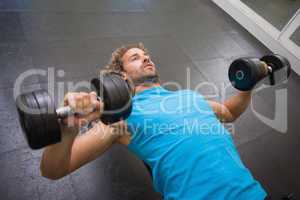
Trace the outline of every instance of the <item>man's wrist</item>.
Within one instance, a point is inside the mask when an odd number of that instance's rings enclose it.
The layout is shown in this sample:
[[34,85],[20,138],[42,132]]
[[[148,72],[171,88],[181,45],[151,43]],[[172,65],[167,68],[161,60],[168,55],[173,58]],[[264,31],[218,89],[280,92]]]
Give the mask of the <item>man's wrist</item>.
[[79,131],[79,128],[74,126],[71,127],[71,126],[66,125],[62,123],[60,123],[60,129],[62,134],[73,135],[77,135]]
[[100,121],[94,122],[92,122],[92,127],[89,131],[94,134],[98,136],[99,138],[104,139],[111,138],[112,141],[116,141],[118,138],[118,134],[117,136],[116,132],[113,127],[110,126],[105,124],[99,120]]
[[250,91],[239,91],[239,93],[238,93],[240,96],[250,98],[252,94],[252,90],[248,90]]

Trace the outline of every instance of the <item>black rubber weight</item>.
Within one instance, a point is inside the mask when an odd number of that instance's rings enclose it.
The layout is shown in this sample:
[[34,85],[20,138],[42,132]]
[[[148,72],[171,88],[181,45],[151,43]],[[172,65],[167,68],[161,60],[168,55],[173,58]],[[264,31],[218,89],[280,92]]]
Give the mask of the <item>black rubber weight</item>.
[[280,55],[276,54],[270,54],[272,55],[267,55],[261,58],[261,61],[263,61],[267,63],[268,64],[270,64],[274,72],[284,67],[286,67],[287,73],[287,77],[289,77],[291,70],[291,66],[289,61],[284,57]]
[[35,99],[36,104],[38,105],[39,113],[39,120],[38,127],[36,127],[38,131],[37,135],[39,135],[38,142],[40,146],[43,146],[46,142],[44,141],[47,141],[47,136],[46,131],[47,133],[46,126],[45,117],[43,113],[46,112],[44,106],[44,97],[41,93],[41,91],[36,91],[32,93]]
[[56,116],[55,108],[54,104],[46,90],[40,90],[33,93],[40,110],[40,116],[39,114],[40,120],[40,125],[42,125],[39,136],[40,136],[39,141],[40,147],[42,147],[59,142],[61,139],[61,135],[60,128],[57,115]]
[[[60,132],[60,128],[58,123],[56,114],[54,111],[54,105],[48,93],[44,90],[39,90],[34,92],[25,93],[19,96],[16,103],[19,116],[20,123],[24,134],[30,148],[35,149],[39,149],[51,144],[59,142],[61,138]],[[48,105],[52,108],[53,112],[48,113]],[[21,108],[23,104],[27,109],[26,111]]]
[[112,79],[111,79],[114,85],[116,94],[118,97],[119,98],[114,101],[114,110],[120,112],[122,108],[126,103],[128,99],[128,96],[126,95],[127,91],[125,90],[126,82],[120,78],[118,77],[112,76]]
[[27,120],[28,115],[26,115],[24,110],[22,109],[26,109],[24,107],[28,108],[28,105],[25,97],[23,96],[25,95],[19,95],[16,100],[16,104],[18,113],[18,115],[21,127],[27,142],[29,142],[29,140],[30,134],[28,130],[32,129],[31,128],[31,124],[26,122],[30,122],[31,121]]
[[45,97],[47,104],[48,109],[46,121],[47,127],[47,134],[50,136],[51,140],[49,140],[49,143],[52,144],[56,143],[60,141],[61,141],[61,134],[60,125],[58,121],[58,117],[56,113],[56,110],[55,105],[52,99],[48,93],[44,91]]
[[[99,81],[100,90],[102,87],[103,98],[102,98],[104,102],[104,112],[101,117],[102,122],[106,124],[109,124],[114,123],[123,119],[127,118],[131,112],[131,107],[132,106],[127,106],[127,104],[129,103],[131,105],[131,97],[130,92],[128,88],[127,83],[125,80],[123,80],[121,76],[117,74],[107,74],[109,75],[104,75]],[[127,108],[125,107],[126,105],[128,108]]]
[[116,87],[118,88],[116,90],[119,94],[120,98],[118,101],[119,103],[115,110],[116,116],[116,120],[120,121],[118,120],[124,119],[128,117],[128,111],[130,115],[131,111],[131,107],[127,107],[129,106],[131,106],[127,104],[131,102],[131,97],[129,89],[126,81],[118,77],[114,77],[113,82],[114,82]]
[[40,119],[38,118],[39,112],[39,108],[33,95],[33,93],[26,93],[28,94],[24,94],[24,100],[26,101],[29,108],[32,109],[30,112],[26,112],[24,113],[26,121],[27,124],[29,125],[28,128],[25,133],[27,136],[29,145],[32,149],[36,149],[40,148],[40,139],[42,136],[41,132],[40,131],[40,127],[39,122],[40,124]]
[[[228,72],[229,78],[235,88],[241,90],[245,91],[250,89],[254,86],[253,73],[251,72],[252,62],[250,62],[248,58],[243,58],[235,60],[232,64],[231,64]],[[236,75],[237,71],[242,71],[244,74],[244,78],[240,80],[238,79],[237,79]]]
[[105,104],[105,107],[103,116],[101,119],[104,123],[109,124],[107,123],[112,123],[116,122],[118,117],[114,111],[115,109],[118,105],[118,101],[120,101],[121,100],[117,90],[119,89],[112,80],[114,75],[112,74],[113,75],[105,76],[103,79],[103,88],[105,96],[104,100]]

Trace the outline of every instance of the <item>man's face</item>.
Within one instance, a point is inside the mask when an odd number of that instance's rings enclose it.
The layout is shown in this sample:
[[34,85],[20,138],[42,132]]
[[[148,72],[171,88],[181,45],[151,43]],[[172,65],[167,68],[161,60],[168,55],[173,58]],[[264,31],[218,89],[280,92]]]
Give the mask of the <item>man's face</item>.
[[147,82],[158,82],[159,77],[154,63],[151,60],[149,54],[138,48],[131,48],[124,54],[122,58],[123,64],[123,68],[126,73],[136,85],[138,85]]

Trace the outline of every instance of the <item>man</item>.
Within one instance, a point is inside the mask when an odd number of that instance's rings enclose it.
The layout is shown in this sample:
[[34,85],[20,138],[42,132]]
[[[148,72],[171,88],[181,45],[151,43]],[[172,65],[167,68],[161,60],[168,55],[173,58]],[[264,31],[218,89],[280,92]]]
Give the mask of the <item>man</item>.
[[[85,116],[67,118],[62,125],[63,138],[61,143],[49,146],[44,150],[41,165],[41,171],[42,175],[51,179],[58,179],[70,173],[101,155],[114,143],[125,144],[129,149],[150,166],[153,176],[153,182],[155,189],[163,195],[165,199],[254,199],[263,199],[267,196],[260,184],[252,177],[250,172],[243,164],[234,145],[230,135],[220,122],[232,122],[242,114],[249,104],[251,97],[251,92],[240,92],[226,101],[222,104],[211,101],[207,101],[199,94],[190,90],[169,91],[163,88],[160,83],[158,72],[147,51],[142,44],[136,44],[121,47],[114,52],[106,70],[121,73],[125,79],[130,79],[135,87],[135,95],[133,99],[133,111],[125,123],[118,123],[119,129],[114,126],[106,126],[100,121],[84,135],[76,138],[77,129],[83,121],[92,121],[98,118],[102,111],[103,106],[101,102],[96,101],[95,93],[67,93],[65,100],[65,105],[69,105],[79,112],[86,112]],[[123,134],[119,134],[120,127],[125,127]],[[74,126],[65,126],[65,124],[73,121]]]

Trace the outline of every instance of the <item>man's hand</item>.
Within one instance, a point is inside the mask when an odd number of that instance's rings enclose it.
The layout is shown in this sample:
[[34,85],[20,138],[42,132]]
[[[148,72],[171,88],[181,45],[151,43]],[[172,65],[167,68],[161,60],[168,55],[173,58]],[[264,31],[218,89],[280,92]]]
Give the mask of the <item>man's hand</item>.
[[71,108],[76,114],[63,119],[63,124],[68,126],[69,127],[79,127],[92,121],[99,119],[100,116],[103,111],[103,106],[104,108],[103,102],[97,100],[97,94],[94,92],[89,93],[81,92],[77,93],[71,92],[73,93],[68,93],[65,95],[64,102],[64,106],[70,106]]

